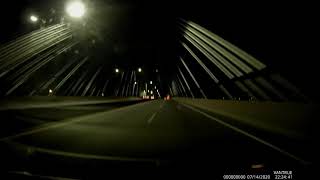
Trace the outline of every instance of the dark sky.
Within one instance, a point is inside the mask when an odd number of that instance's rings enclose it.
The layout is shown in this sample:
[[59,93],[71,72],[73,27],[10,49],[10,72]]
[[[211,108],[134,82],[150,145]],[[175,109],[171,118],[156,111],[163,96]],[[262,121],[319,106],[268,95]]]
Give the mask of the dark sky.
[[[117,37],[124,40],[112,40],[118,43],[118,46],[128,46],[128,56],[139,57],[142,53],[144,55],[142,63],[152,63],[147,58],[154,57],[159,60],[168,54],[163,54],[163,51],[167,51],[174,50],[174,46],[169,45],[175,42],[177,36],[174,31],[176,18],[182,18],[194,21],[236,45],[254,56],[299,85],[305,87],[309,91],[313,91],[315,85],[311,83],[316,81],[316,64],[317,58],[313,57],[314,48],[311,42],[315,41],[314,31],[315,33],[316,16],[315,5],[305,1],[301,2],[294,2],[290,1],[286,2],[268,1],[243,1],[239,2],[233,1],[192,1],[188,2],[182,1],[152,1],[133,3],[132,1],[120,0],[111,0],[102,2],[115,11],[125,7],[129,7],[125,23],[121,26],[126,35],[125,37]],[[22,33],[28,32],[34,28],[30,23],[26,23],[25,17],[32,12],[37,12],[44,15],[52,6],[63,11],[63,0],[13,0],[2,3],[0,12],[3,21],[1,29],[0,41],[4,42]],[[92,0],[91,3],[101,5],[102,1],[96,0]],[[155,48],[161,46],[166,46],[167,43],[168,48]],[[175,56],[174,52],[169,52],[168,55]]]

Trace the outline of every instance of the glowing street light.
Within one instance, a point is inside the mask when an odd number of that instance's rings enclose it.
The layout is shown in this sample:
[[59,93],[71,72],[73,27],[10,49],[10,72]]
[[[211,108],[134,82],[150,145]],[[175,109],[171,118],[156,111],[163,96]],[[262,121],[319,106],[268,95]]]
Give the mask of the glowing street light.
[[134,85],[138,84],[136,83],[138,82],[134,82]]
[[51,89],[49,89],[49,93],[48,96],[52,96],[53,94],[53,90]]
[[117,67],[115,70],[116,73],[119,73],[119,69]]
[[151,84],[154,82],[150,81],[150,85]]
[[38,21],[38,17],[34,15],[31,15],[30,18],[31,22],[37,22]]
[[85,5],[80,1],[73,1],[68,4],[67,5],[66,10],[69,15],[70,16],[76,18],[81,18],[85,13]]
[[140,68],[138,68],[138,72],[142,72],[142,69]]

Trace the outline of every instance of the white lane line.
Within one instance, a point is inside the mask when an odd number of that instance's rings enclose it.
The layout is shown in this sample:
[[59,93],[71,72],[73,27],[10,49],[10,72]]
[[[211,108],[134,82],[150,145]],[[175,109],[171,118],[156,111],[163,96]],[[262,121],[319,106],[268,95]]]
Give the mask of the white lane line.
[[155,114],[154,112],[150,118],[149,118],[147,122],[149,123],[147,124],[151,124],[157,113],[156,111]]
[[164,105],[164,102],[162,102],[160,106],[160,110]]
[[304,160],[290,153],[285,150],[281,149],[281,148],[255,136],[230,124],[223,121],[204,112],[193,107],[189,105],[180,103],[182,105],[188,108],[205,116],[210,119],[215,121],[233,130],[244,135],[261,143],[283,154],[296,160],[305,165],[311,164],[311,162]]
[[163,101],[160,105],[159,110],[153,113],[151,117],[148,119],[147,123],[150,124],[151,124],[154,118],[156,117],[157,113],[159,113],[163,107],[164,106],[164,102]]
[[42,125],[36,127],[30,130],[30,129],[26,131],[9,136],[1,138],[0,137],[0,142],[20,137],[37,133],[52,129],[62,127],[70,124],[75,123],[86,120],[94,118],[103,117],[107,115],[108,113],[112,113],[120,111],[124,109],[136,107],[145,105],[151,103],[151,101],[146,101],[148,102],[144,102],[128,106],[102,112],[99,112],[82,116],[78,117],[76,117],[60,121],[61,122],[55,122],[49,123]]

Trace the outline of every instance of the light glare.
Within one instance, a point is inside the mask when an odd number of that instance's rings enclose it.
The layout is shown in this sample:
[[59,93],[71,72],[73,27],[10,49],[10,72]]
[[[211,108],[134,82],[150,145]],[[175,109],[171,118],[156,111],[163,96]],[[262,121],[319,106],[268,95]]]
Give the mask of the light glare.
[[79,18],[83,16],[85,12],[85,8],[84,4],[80,1],[73,1],[75,2],[70,2],[67,6],[66,10],[68,14],[72,17]]
[[32,16],[31,14],[30,19],[32,22],[37,22],[38,21],[38,17],[37,17],[33,15]]

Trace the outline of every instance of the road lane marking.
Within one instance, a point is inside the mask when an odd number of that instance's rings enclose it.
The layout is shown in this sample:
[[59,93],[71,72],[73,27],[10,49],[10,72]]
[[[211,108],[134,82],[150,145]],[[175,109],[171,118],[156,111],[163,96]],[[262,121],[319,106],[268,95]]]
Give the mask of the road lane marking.
[[147,124],[151,124],[157,113],[156,111],[155,114],[154,112],[150,118],[149,118],[147,122],[149,123]]
[[160,106],[160,110],[164,105],[164,102],[162,102]]
[[148,102],[144,102],[128,106],[122,107],[116,109],[100,112],[90,114],[86,115],[63,120],[59,122],[55,122],[49,123],[42,125],[36,127],[20,133],[13,135],[1,138],[0,137],[0,142],[2,141],[6,141],[12,139],[24,136],[33,134],[44,131],[48,130],[65,126],[70,124],[75,123],[82,121],[87,120],[94,117],[96,118],[97,116],[100,117],[104,116],[109,113],[112,113],[120,111],[124,109],[126,109],[144,105],[152,103],[152,101],[146,101]]
[[192,110],[201,114],[206,117],[219,123],[237,132],[246,136],[263,144],[285,155],[292,158],[305,165],[308,165],[312,163],[308,161],[307,161],[292,154],[283,149],[264,140],[236,127],[219,119],[208,114],[189,105],[182,103],[180,103],[181,105],[186,107]]
[[153,120],[159,112],[160,112],[164,105],[164,103],[163,101],[160,105],[159,109],[157,110],[159,111],[154,112],[150,118],[148,119],[147,123],[150,124],[151,124]]

